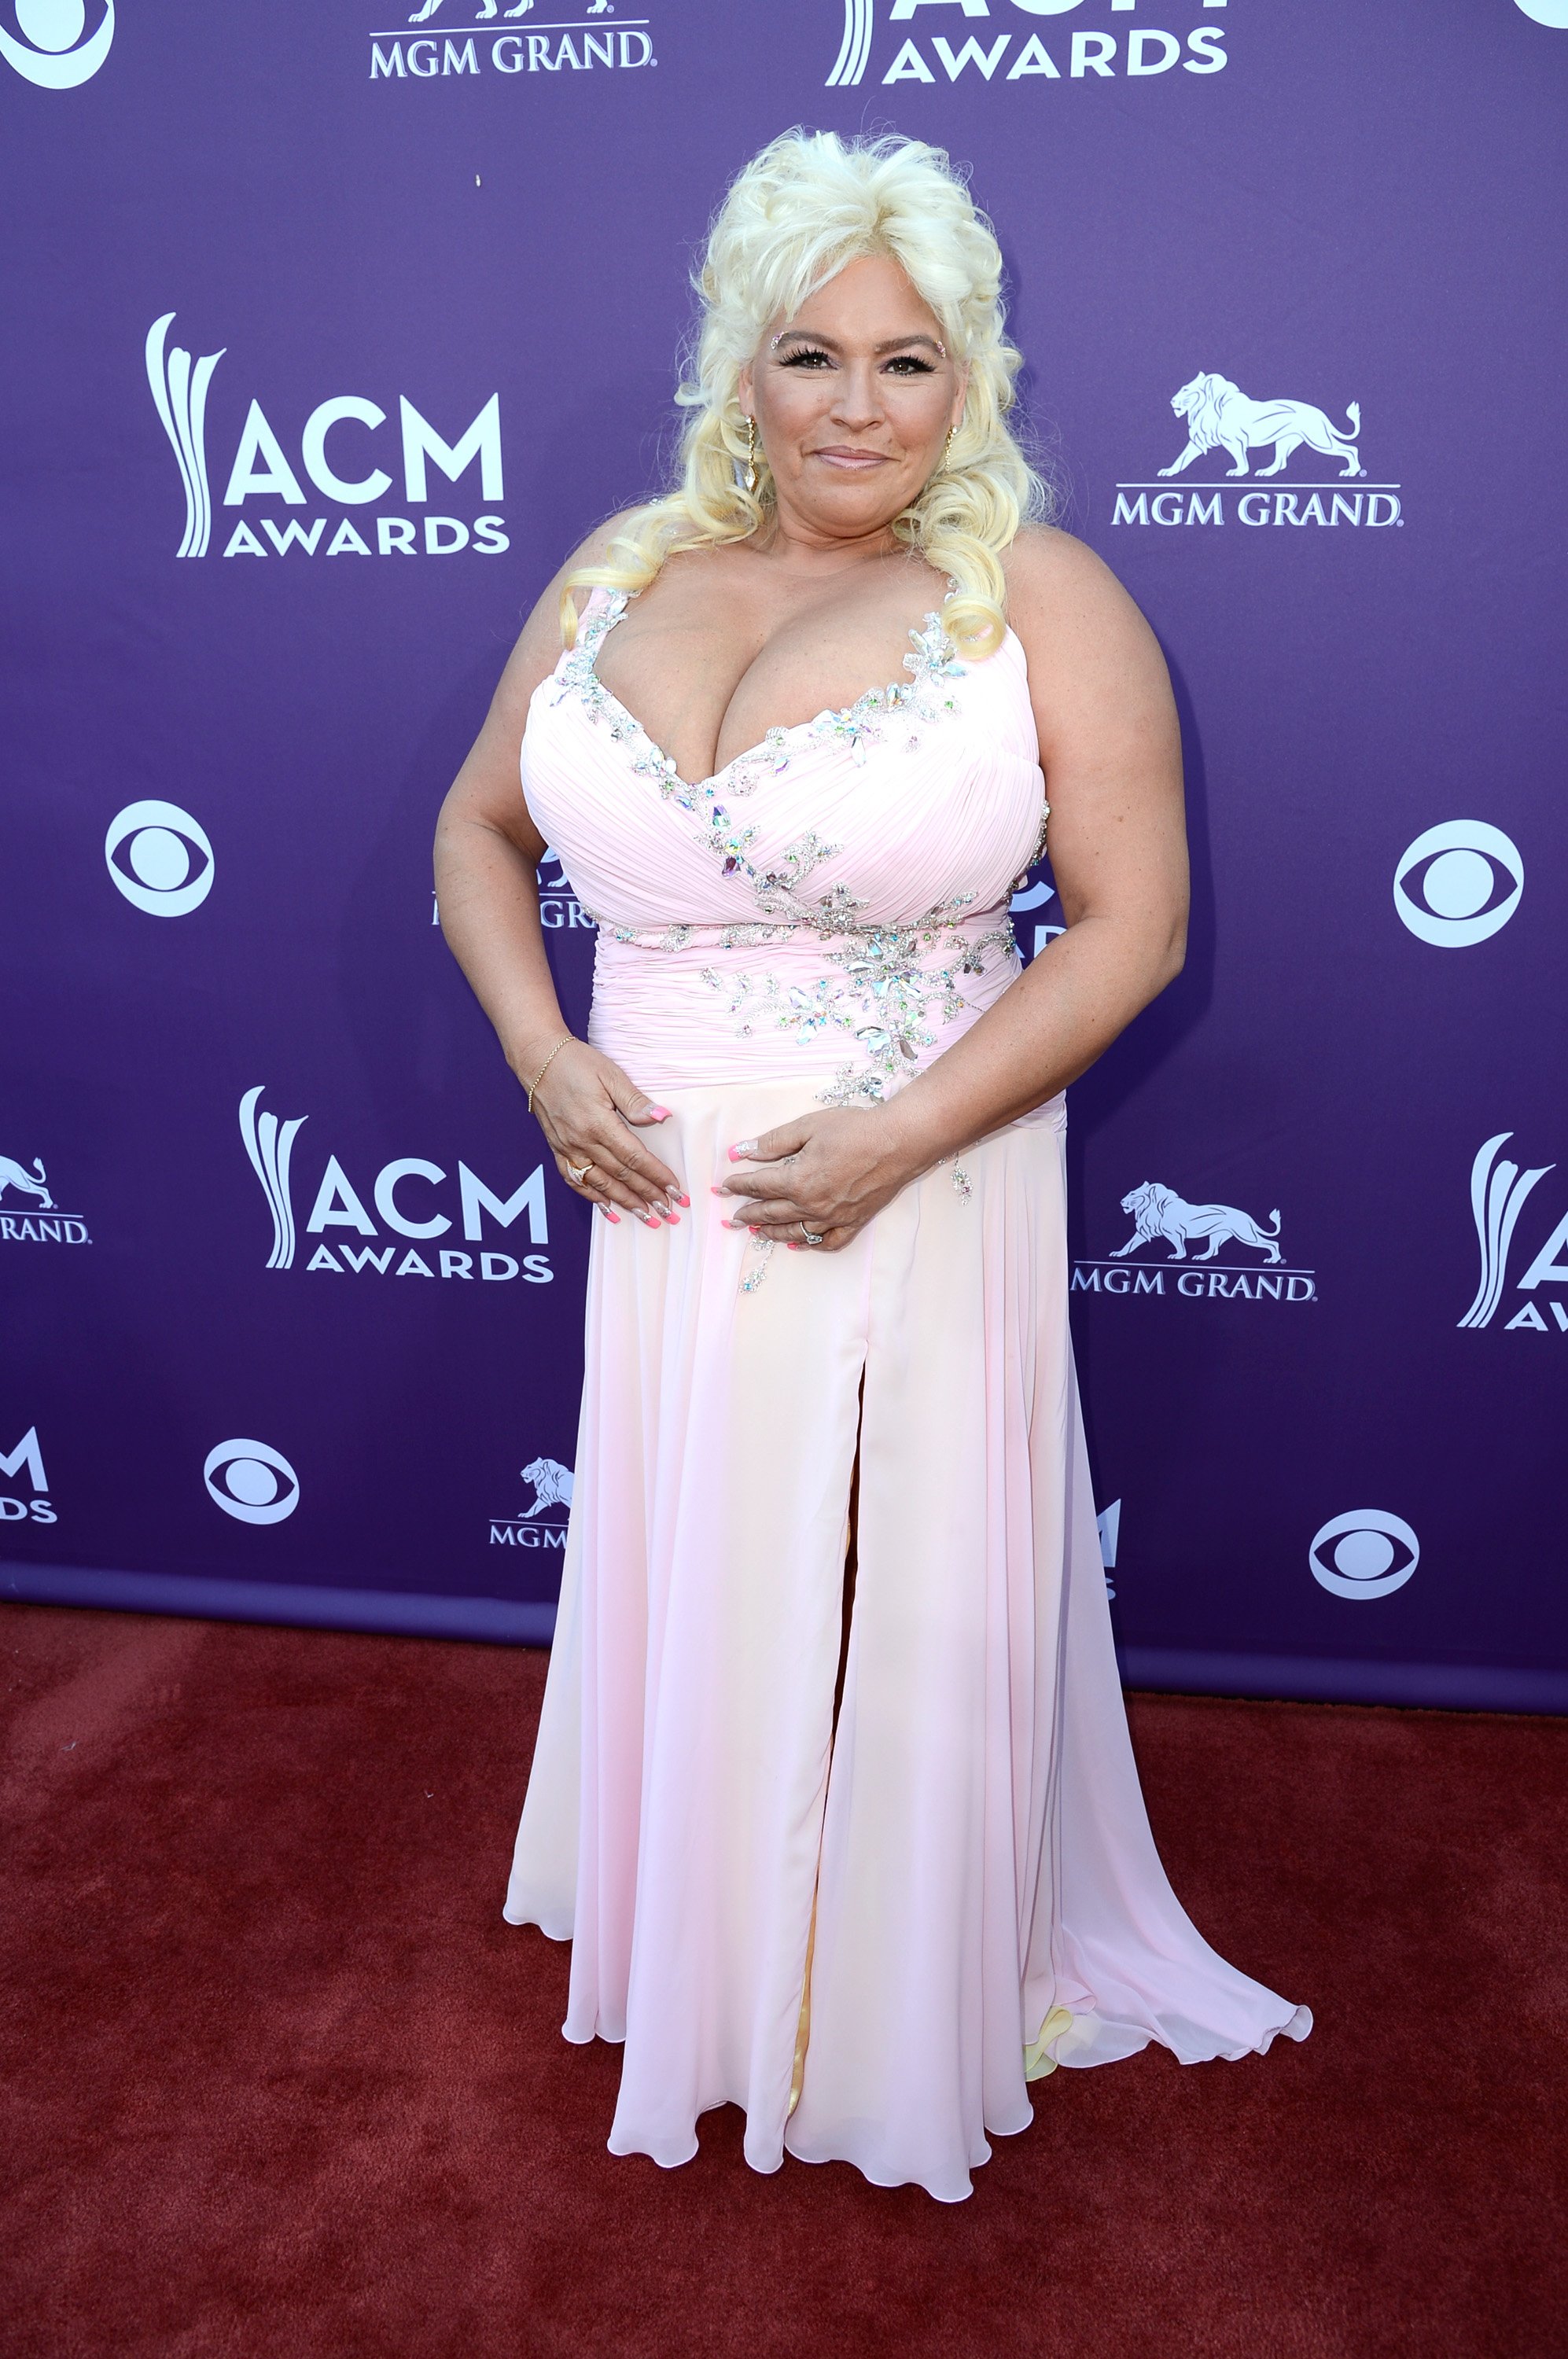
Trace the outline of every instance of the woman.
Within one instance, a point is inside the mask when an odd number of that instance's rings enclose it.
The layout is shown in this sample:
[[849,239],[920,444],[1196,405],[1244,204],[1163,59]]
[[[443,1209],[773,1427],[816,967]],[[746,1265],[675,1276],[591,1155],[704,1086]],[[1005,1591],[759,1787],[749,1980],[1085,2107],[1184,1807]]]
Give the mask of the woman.
[[[1006,425],[1018,357],[1004,338],[997,245],[942,154],[918,143],[793,134],[766,148],[727,194],[698,280],[704,313],[678,488],[590,538],[534,609],[441,818],[437,863],[441,919],[570,1186],[597,1208],[589,1280],[586,1379],[561,1614],[506,1914],[573,1943],[567,2037],[626,2041],[612,2150],[688,2160],[702,2109],[742,2104],[752,2165],[829,2158],[957,2201],[995,2135],[1026,2126],[1028,2079],[1163,2042],[1185,2060],[1258,2050],[1311,2018],[1221,1962],[1179,1908],[1152,1846],[1126,1734],[1067,1332],[1062,1093],[1181,967],[1186,897],[1178,734],[1162,659],[1132,602],[1081,544],[1026,520],[1040,493]],[[543,951],[534,875],[549,842],[600,928],[589,1041],[562,1025]],[[1046,788],[1065,932],[1021,975],[1007,915],[1011,886],[1042,848]]]

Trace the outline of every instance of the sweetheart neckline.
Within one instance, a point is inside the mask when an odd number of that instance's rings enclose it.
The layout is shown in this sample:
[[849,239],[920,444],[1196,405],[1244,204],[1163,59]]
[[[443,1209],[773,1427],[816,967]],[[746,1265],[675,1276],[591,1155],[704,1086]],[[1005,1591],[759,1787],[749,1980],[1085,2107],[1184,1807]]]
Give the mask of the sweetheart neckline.
[[[604,594],[611,611],[591,646],[583,650],[583,666],[598,695],[651,749],[674,786],[690,794],[707,791],[742,765],[769,754],[782,740],[813,729],[823,721],[843,721],[874,699],[892,700],[896,691],[917,686],[919,678],[871,686],[852,701],[837,708],[825,708],[804,722],[769,726],[759,739],[702,778],[688,781],[677,769],[673,760],[640,721],[604,682],[597,669],[598,650],[604,639],[623,619],[632,593],[618,592]],[[939,613],[930,612],[922,618],[929,631],[935,626],[952,660],[958,661],[955,644],[941,624]],[[920,647],[922,635],[911,627],[909,636]],[[1003,645],[1017,636],[1008,625]],[[585,625],[590,617],[585,607],[582,621]]]

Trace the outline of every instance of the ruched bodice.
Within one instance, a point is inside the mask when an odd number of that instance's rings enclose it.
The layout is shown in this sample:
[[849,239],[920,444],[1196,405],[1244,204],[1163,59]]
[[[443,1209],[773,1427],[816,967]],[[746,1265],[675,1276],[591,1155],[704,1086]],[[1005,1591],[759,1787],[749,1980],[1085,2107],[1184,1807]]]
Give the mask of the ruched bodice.
[[575,644],[533,696],[522,744],[522,780],[529,809],[599,929],[591,1037],[648,1089],[828,1074],[817,1095],[833,1102],[877,1100],[950,1045],[1017,975],[1018,958],[1007,909],[1011,886],[1041,848],[1046,810],[1022,646],[1012,633],[988,661],[963,664],[935,614],[912,634],[906,679],[792,727],[779,727],[704,781],[687,781],[597,676],[598,647],[626,610],[626,597],[593,592]]

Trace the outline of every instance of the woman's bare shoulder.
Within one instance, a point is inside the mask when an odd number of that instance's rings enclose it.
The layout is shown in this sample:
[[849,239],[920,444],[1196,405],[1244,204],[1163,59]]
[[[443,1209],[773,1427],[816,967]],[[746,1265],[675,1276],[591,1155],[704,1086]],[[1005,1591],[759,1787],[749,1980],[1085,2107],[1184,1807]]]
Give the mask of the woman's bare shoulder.
[[1016,599],[1032,604],[1099,597],[1113,600],[1128,596],[1111,570],[1086,543],[1059,527],[1031,523],[1022,527],[1000,558],[1011,603]]
[[1056,646],[1095,638],[1127,646],[1142,645],[1150,636],[1140,609],[1104,560],[1077,537],[1052,526],[1031,525],[1022,527],[1002,557],[1010,623],[1029,652],[1031,639]]
[[[561,603],[571,576],[581,569],[604,563],[613,541],[637,510],[629,508],[615,514],[594,527],[575,548],[543,589],[528,614],[506,665],[515,687],[525,685],[529,691],[553,669],[561,651]],[[580,585],[570,592],[580,615],[591,592]]]

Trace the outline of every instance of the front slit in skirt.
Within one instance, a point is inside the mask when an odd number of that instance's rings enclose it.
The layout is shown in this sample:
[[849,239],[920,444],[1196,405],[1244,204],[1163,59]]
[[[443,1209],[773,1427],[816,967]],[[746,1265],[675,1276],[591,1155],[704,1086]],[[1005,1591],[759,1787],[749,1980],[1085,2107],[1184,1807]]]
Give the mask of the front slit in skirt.
[[[842,1253],[771,1252],[721,1225],[729,1147],[813,1107],[815,1080],[664,1092],[672,1119],[647,1136],[681,1176],[692,1206],[674,1229],[594,1220],[580,1441],[556,1639],[505,1915],[573,1942],[566,2038],[626,2042],[610,2148],[675,2166],[696,2153],[698,2115],[731,2101],[745,2109],[748,2162],[846,2159],[877,2184],[918,2183],[943,2201],[963,2199],[993,2136],[1022,2131],[1032,2116],[1026,2082],[1053,2065],[1095,2065],[1160,2040],[1182,2061],[1239,2056],[1310,2030],[1311,2017],[1223,1962],[1173,1897],[1150,1835],[1126,1729],[1069,1338],[1061,1100],[969,1148],[906,1189]],[[858,1427],[857,1575],[836,1732],[845,1538]],[[811,1940],[810,2019],[797,2106],[789,2108]]]

